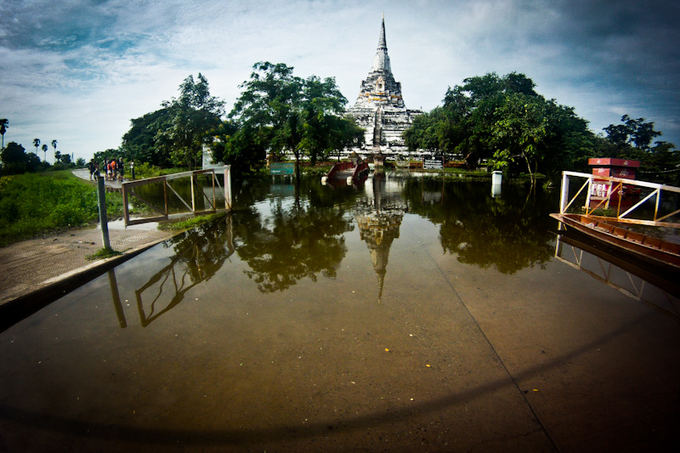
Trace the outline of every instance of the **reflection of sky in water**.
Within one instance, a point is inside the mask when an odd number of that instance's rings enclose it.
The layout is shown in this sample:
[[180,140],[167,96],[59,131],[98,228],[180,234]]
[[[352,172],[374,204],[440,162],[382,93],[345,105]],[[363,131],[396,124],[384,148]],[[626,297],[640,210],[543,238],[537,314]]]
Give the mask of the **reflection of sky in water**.
[[[536,428],[528,410],[516,411],[522,400],[496,357],[507,353],[509,364],[535,364],[534,349],[549,351],[556,362],[520,370],[528,381],[551,372],[568,373],[556,364],[580,360],[608,334],[607,344],[619,341],[617,332],[657,314],[589,276],[551,258],[554,251],[549,225],[531,212],[543,204],[523,198],[492,200],[487,186],[447,186],[438,181],[389,181],[380,197],[390,202],[384,218],[366,208],[377,205],[376,188],[369,179],[364,190],[337,204],[325,202],[334,192],[320,192],[297,200],[283,191],[282,198],[262,200],[245,209],[155,247],[71,293],[0,335],[0,360],[13,366],[0,369],[0,412],[12,427],[9,443],[43,425],[55,427],[57,437],[83,432],[97,433],[90,448],[143,439],[156,444],[256,444],[285,441],[301,442],[298,448],[310,448],[309,439],[332,430],[345,441],[356,434],[359,445],[386,434],[401,446],[410,443],[409,430],[428,428],[449,439],[466,423],[496,427],[512,437]],[[496,243],[498,231],[519,234],[510,226],[487,225],[495,219],[500,222],[515,221],[531,231],[514,239],[494,257],[480,243]],[[660,314],[658,335],[671,347],[675,321]],[[461,261],[455,247],[482,251],[479,263]],[[540,251],[517,255],[521,242]],[[610,391],[595,384],[593,399]],[[496,330],[502,326],[512,327],[512,336]],[[536,325],[543,327],[538,339],[531,337]],[[656,367],[649,357],[640,366]],[[465,199],[477,205],[461,206]]]

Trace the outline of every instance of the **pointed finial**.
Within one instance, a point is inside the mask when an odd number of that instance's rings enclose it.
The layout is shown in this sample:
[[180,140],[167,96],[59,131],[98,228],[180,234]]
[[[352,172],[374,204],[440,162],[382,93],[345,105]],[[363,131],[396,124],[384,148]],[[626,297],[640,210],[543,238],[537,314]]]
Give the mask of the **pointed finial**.
[[386,38],[384,16],[384,12],[382,21],[381,26],[378,45],[372,68],[373,71],[382,71],[391,72],[389,57],[387,53]]
[[380,50],[385,50],[387,49],[386,42],[385,25],[384,18],[384,12],[383,14],[379,39],[378,48]]

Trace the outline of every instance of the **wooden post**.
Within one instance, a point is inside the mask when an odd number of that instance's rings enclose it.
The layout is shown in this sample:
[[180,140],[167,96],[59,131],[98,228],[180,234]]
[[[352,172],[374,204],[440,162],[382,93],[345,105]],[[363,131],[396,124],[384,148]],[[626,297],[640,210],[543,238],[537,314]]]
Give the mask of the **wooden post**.
[[106,211],[105,192],[105,185],[104,180],[101,176],[98,180],[98,200],[99,214],[102,236],[103,248],[107,249],[111,249],[109,238],[108,225],[107,215]]
[[124,182],[122,185],[123,211],[124,217],[124,223],[127,228],[129,220],[128,199],[127,194],[126,185]]

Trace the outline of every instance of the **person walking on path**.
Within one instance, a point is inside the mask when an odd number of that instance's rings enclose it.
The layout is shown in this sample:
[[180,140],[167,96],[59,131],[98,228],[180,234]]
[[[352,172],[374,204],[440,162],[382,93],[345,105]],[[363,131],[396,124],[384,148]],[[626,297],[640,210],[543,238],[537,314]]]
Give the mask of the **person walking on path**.
[[124,173],[125,169],[122,157],[119,157],[117,163],[117,168],[119,175],[119,179],[122,183],[124,179]]

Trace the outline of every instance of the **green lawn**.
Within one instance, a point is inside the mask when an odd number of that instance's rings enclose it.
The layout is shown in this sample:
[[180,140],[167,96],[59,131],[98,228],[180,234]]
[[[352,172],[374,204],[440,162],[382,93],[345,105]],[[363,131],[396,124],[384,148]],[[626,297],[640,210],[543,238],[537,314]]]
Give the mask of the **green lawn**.
[[[32,237],[40,233],[85,225],[98,220],[97,194],[96,186],[73,175],[70,170],[0,177],[0,246],[5,246],[13,242]],[[122,199],[120,193],[107,193],[107,211],[110,218],[122,215]]]

